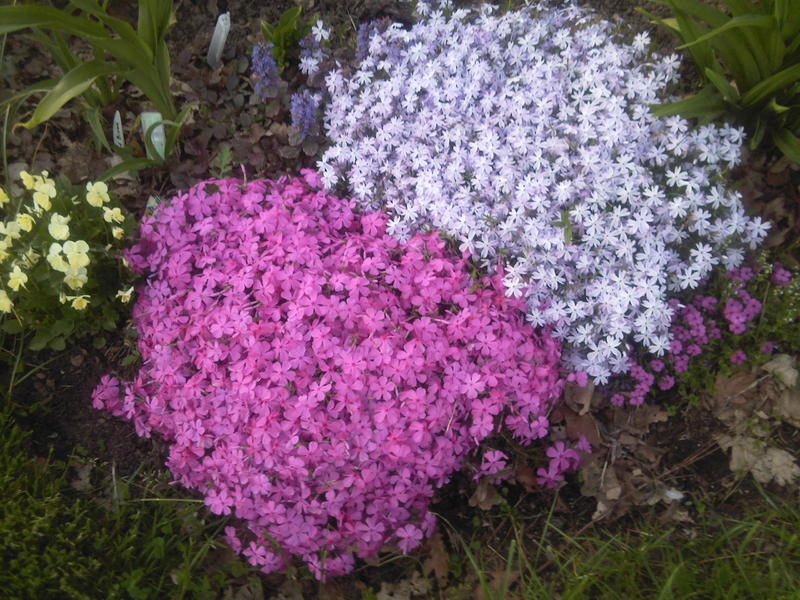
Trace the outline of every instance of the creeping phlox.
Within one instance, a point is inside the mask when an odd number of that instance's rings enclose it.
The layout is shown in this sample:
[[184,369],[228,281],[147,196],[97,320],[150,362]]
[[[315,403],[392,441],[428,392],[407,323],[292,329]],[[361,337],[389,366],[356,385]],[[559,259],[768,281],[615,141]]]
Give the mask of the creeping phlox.
[[[478,444],[503,424],[521,441],[530,442],[548,434],[548,413],[560,392],[558,345],[547,332],[536,332],[524,321],[523,301],[506,297],[500,276],[473,281],[466,260],[452,257],[436,234],[418,235],[403,244],[387,234],[384,213],[355,215],[353,202],[323,192],[318,174],[305,170],[302,178],[249,182],[222,180],[203,183],[164,204],[141,224],[141,242],[128,253],[131,264],[148,275],[133,312],[143,364],[138,376],[127,384],[106,376],[94,392],[94,406],[133,421],[140,436],[157,432],[170,443],[168,465],[178,482],[205,493],[205,502],[215,514],[234,514],[244,526],[226,530],[229,543],[266,573],[282,567],[286,557],[300,556],[318,578],[352,570],[355,556],[366,557],[384,548],[411,551],[435,526],[428,506],[435,489],[444,484]],[[571,455],[552,469],[574,467]]]
[[391,215],[388,231],[402,240],[427,225],[454,237],[490,270],[503,255],[507,265],[504,277],[510,296],[527,298],[528,317],[534,325],[553,324],[555,336],[565,341],[565,364],[604,383],[610,374],[627,371],[630,347],[636,342],[660,356],[670,347],[671,294],[696,287],[718,263],[732,269],[742,261],[744,247],[755,248],[766,234],[767,224],[745,215],[739,195],[720,184],[720,175],[738,162],[743,131],[731,127],[691,126],[680,118],[657,119],[648,107],[663,98],[668,85],[678,79],[678,57],[648,56],[648,34],[639,34],[631,44],[620,43],[613,34],[614,26],[575,5],[531,7],[497,16],[489,3],[476,10],[451,10],[451,2],[444,0],[441,11],[419,1],[421,21],[408,30],[396,25],[363,31],[360,67],[330,72],[326,81],[331,98],[324,124],[332,143],[319,165],[327,187],[344,181],[362,207],[387,209]]
[[[36,331],[34,349],[53,340],[56,346],[62,345],[64,336],[74,332],[74,324],[79,316],[92,323],[84,333],[95,331],[99,325],[111,330],[115,323],[116,312],[109,307],[109,301],[118,302],[131,297],[114,297],[115,293],[128,290],[132,274],[113,253],[122,251],[122,243],[131,225],[119,206],[107,206],[111,201],[105,183],[88,183],[85,190],[73,188],[68,182],[56,182],[46,171],[34,176],[22,170],[20,180],[25,193],[13,203],[6,190],[0,189],[0,209],[8,215],[0,224],[0,312],[12,315],[17,324],[11,329],[30,328]],[[92,315],[86,315],[87,308],[96,305],[99,309]]]

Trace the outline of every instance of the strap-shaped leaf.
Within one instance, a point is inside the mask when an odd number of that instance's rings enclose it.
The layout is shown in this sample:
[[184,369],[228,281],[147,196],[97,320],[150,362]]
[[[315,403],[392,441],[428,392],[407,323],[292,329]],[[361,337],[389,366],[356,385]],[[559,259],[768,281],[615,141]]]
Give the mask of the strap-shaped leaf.
[[714,68],[715,59],[710,45],[706,42],[699,44],[695,44],[694,42],[709,32],[707,28],[689,17],[675,6],[675,0],[668,0],[673,10],[678,27],[678,32],[680,36],[688,46],[689,51],[694,61],[702,73],[708,68]]
[[0,101],[0,108],[24,99],[31,95],[42,92],[48,91],[54,87],[58,81],[57,77],[48,79],[37,82],[18,92]]
[[747,0],[725,0],[725,4],[734,16],[748,15],[761,13],[762,11],[759,6]]
[[130,24],[123,20],[113,17],[95,0],[70,0],[71,4],[82,11],[95,17],[104,25],[108,27],[124,40],[130,43],[138,46],[145,52],[147,47],[142,43],[139,37]]
[[781,71],[763,81],[742,95],[741,101],[744,107],[753,107],[758,106],[765,102],[768,98],[783,90],[787,89],[800,79],[800,63]]
[[119,65],[93,60],[79,65],[64,75],[58,82],[42,99],[37,106],[31,118],[27,121],[20,124],[24,127],[31,128],[47,120],[68,101],[79,95],[92,85],[97,77],[119,72]]
[[706,122],[716,119],[727,112],[727,106],[717,89],[709,85],[704,88],[697,94],[683,100],[657,105],[651,105],[651,112],[656,116],[664,116],[681,115],[687,118],[699,118]]
[[750,139],[749,146],[751,150],[755,150],[760,145],[764,138],[768,128],[767,120],[761,117],[757,117],[754,132]]
[[748,48],[746,40],[741,31],[731,30],[719,35],[712,41],[712,45],[717,54],[734,79],[740,91],[748,90],[762,80],[759,67]]
[[747,15],[733,18],[723,25],[719,26],[694,40],[679,47],[680,49],[688,48],[694,45],[707,41],[728,30],[749,27],[760,27],[764,28],[774,26],[775,22],[773,17],[768,15]]
[[144,158],[133,158],[124,161],[106,170],[98,177],[97,181],[107,181],[123,173],[130,171],[136,172],[143,169],[158,165],[160,163],[155,160]]
[[705,69],[705,75],[709,80],[717,89],[725,101],[733,105],[738,109],[738,102],[740,98],[739,92],[730,83],[724,76],[710,69]]
[[110,37],[103,27],[84,18],[75,17],[62,10],[46,6],[21,5],[0,7],[0,35],[14,32],[26,28],[39,27],[67,32],[86,39]]
[[669,6],[674,9],[676,7],[688,15],[702,20],[712,27],[718,27],[728,21],[729,17],[721,11],[705,3],[698,0],[673,0],[669,2],[666,0],[649,0],[652,2],[662,5]]
[[787,129],[785,128],[771,135],[775,144],[782,153],[794,162],[800,164],[800,139]]

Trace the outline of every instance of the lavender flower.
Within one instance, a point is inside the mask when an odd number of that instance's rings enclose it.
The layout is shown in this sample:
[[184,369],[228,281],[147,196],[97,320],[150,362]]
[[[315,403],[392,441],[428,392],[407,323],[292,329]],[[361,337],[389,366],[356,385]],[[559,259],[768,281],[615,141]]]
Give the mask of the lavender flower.
[[274,58],[272,51],[273,45],[268,42],[263,42],[258,44],[253,47],[251,60],[255,91],[260,97],[265,98],[269,96],[268,88],[275,86],[280,78],[278,66]]
[[718,262],[730,269],[741,263],[744,245],[753,248],[764,238],[766,225],[746,216],[738,194],[719,184],[721,172],[738,163],[743,134],[739,128],[710,126],[692,127],[680,117],[655,119],[648,107],[664,98],[669,85],[678,79],[678,57],[648,57],[648,37],[641,33],[632,46],[615,39],[612,26],[578,6],[527,8],[495,16],[493,7],[452,10],[452,2],[444,0],[435,6],[420,1],[417,12],[423,19],[408,31],[396,25],[372,33],[359,47],[367,51],[356,72],[334,71],[325,78],[331,98],[324,119],[331,145],[319,165],[328,187],[344,180],[362,206],[390,211],[389,231],[401,240],[430,225],[452,236],[486,268],[493,271],[502,257],[508,295],[527,297],[528,318],[534,325],[552,325],[555,334],[567,343],[567,367],[586,372],[599,383],[629,368],[628,354],[634,342],[661,356],[670,345],[671,294],[701,284]]
[[319,106],[319,96],[311,93],[308,89],[301,92],[293,94],[291,98],[291,115],[292,125],[297,128],[301,139],[305,139],[316,125],[318,116]]

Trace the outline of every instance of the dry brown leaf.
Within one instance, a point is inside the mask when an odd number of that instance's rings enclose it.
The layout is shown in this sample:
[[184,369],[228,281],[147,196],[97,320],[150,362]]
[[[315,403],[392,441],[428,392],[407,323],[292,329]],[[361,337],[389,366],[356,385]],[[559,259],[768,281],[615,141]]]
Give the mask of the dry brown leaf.
[[594,497],[597,501],[597,508],[591,519],[597,520],[613,512],[624,512],[625,508],[617,504],[622,495],[622,487],[617,476],[615,466],[607,463],[594,454],[584,461],[580,471],[582,481],[581,494],[588,497]]
[[562,413],[565,421],[567,437],[573,440],[577,440],[584,435],[593,448],[597,448],[603,443],[600,434],[598,424],[594,416],[590,413],[582,415],[567,407],[562,407]]
[[490,483],[488,478],[484,478],[479,481],[473,494],[469,500],[469,506],[477,507],[483,510],[489,510],[494,506],[502,503],[502,499],[498,493],[494,485]]
[[784,354],[778,354],[771,360],[763,365],[762,368],[769,373],[786,388],[796,388],[798,380],[798,372],[796,368],[796,360],[791,356]]
[[800,477],[800,469],[791,454],[781,449],[769,447],[760,440],[744,436],[717,435],[716,439],[722,448],[731,450],[730,468],[734,471],[746,471],[751,473],[758,482],[765,484],[774,481],[783,486],[795,483]]
[[530,466],[519,462],[517,462],[514,471],[514,477],[516,482],[522,485],[527,492],[532,493],[538,488],[537,479],[535,472]]
[[756,382],[757,378],[756,374],[749,370],[737,373],[731,377],[718,376],[715,383],[715,390],[713,396],[713,400],[716,406],[718,406],[738,398]]
[[783,420],[796,428],[800,428],[800,389],[784,389],[781,394],[776,398],[773,405],[775,413]]
[[582,387],[573,382],[568,382],[566,386],[564,394],[564,401],[566,405],[578,414],[583,415],[589,412],[595,387],[593,383],[589,382],[586,386]]
[[436,578],[437,583],[440,588],[444,588],[447,584],[449,569],[449,554],[446,549],[441,533],[438,531],[428,539],[427,544],[429,553],[423,564],[423,575],[428,576],[432,571]]

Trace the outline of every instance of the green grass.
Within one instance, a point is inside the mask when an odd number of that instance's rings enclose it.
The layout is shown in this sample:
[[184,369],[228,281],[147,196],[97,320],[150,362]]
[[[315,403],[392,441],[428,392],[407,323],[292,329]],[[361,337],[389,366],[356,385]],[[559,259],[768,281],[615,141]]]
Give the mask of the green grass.
[[[26,434],[7,414],[0,414],[0,588],[3,599],[128,599],[219,598],[228,587],[260,586],[250,569],[237,559],[224,560],[217,539],[224,520],[207,520],[200,501],[176,499],[164,473],[116,478],[113,470],[73,457],[70,465],[30,456],[26,450]],[[85,486],[79,493],[72,486],[80,471],[102,481],[95,486]]]
[[[710,510],[698,524],[665,525],[651,519],[612,534],[599,526],[586,535],[572,536],[553,525],[548,516],[542,533],[530,536],[515,519],[505,561],[487,553],[485,544],[466,544],[457,532],[451,532],[462,554],[451,557],[451,563],[468,563],[484,600],[518,599],[527,600],[557,598],[564,600],[598,599],[721,600],[756,599],[760,600],[797,599],[800,588],[800,510],[794,505],[776,502],[764,495],[762,504],[740,519],[724,518]],[[462,596],[444,595],[454,599]]]

